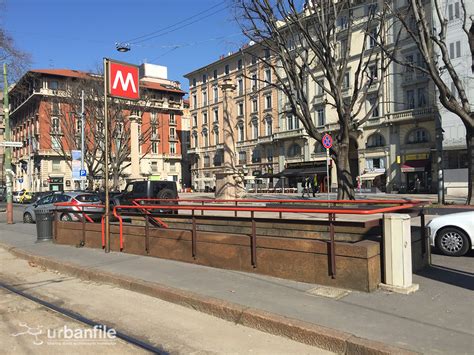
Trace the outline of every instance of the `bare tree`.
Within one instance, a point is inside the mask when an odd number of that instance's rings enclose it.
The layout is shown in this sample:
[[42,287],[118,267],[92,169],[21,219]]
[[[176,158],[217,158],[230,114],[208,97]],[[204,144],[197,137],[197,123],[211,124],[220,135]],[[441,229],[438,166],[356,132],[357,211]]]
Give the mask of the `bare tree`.
[[277,80],[269,85],[275,86],[287,97],[291,112],[303,125],[309,135],[321,143],[324,132],[318,128],[311,114],[314,103],[308,92],[308,80],[316,83],[326,94],[325,105],[336,119],[333,125],[326,125],[334,134],[334,145],[330,152],[336,163],[338,182],[338,199],[354,199],[354,172],[350,171],[349,154],[350,137],[355,134],[379,109],[385,78],[390,61],[383,52],[375,45],[375,41],[380,41],[388,48],[386,29],[386,14],[385,7],[379,8],[376,2],[368,6],[356,6],[354,0],[308,0],[304,8],[298,7],[300,1],[288,0],[235,0],[237,11],[237,18],[245,35],[272,53],[271,59],[258,56],[264,64],[272,68]]
[[[0,28],[0,63],[7,63],[8,70],[8,74],[10,78],[9,82],[14,82],[18,78],[25,72],[25,70],[30,63],[30,55],[18,49],[15,44],[14,41],[7,33],[4,29]],[[3,88],[3,80],[0,84],[0,88]]]
[[[466,136],[468,163],[468,191],[467,204],[473,204],[474,184],[474,116],[472,96],[470,98],[467,91],[469,84],[472,91],[472,77],[465,78],[466,73],[453,64],[452,57],[447,41],[448,23],[447,15],[443,9],[445,2],[441,0],[434,0],[427,4],[424,0],[408,0],[406,7],[399,8],[391,7],[391,11],[395,16],[403,29],[416,45],[424,60],[422,64],[407,61],[396,52],[385,51],[395,62],[426,74],[431,78],[437,89],[437,95],[442,106],[459,117],[466,128]],[[462,28],[458,29],[464,32],[470,47],[473,62],[472,63],[471,73],[474,73],[474,15],[472,2],[461,0],[461,9],[459,16],[462,21]],[[453,88],[448,84],[453,82]]]
[[[103,177],[104,159],[105,152],[103,82],[100,76],[90,75],[83,79],[75,79],[62,83],[58,95],[50,98],[51,105],[48,114],[51,121],[51,147],[59,156],[63,157],[71,169],[71,150],[81,150],[81,95],[84,90],[85,107],[84,118],[85,141],[84,162],[88,172],[88,187],[93,188],[95,179]],[[120,179],[126,176],[125,171],[130,165],[131,146],[130,115],[141,117],[147,106],[146,99],[135,102],[117,99],[109,100],[108,109],[109,124],[108,133],[110,138],[109,161],[109,168],[111,173],[113,189],[118,189],[120,185]],[[141,146],[145,141],[149,140],[152,126],[149,126],[140,133],[138,142]],[[140,159],[147,155],[150,149],[141,152]]]

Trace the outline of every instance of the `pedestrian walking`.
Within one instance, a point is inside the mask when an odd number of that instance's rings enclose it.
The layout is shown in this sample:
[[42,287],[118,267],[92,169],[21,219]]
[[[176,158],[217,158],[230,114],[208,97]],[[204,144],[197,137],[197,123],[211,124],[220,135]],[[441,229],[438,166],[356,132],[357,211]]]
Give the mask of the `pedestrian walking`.
[[310,192],[309,191],[311,183],[309,177],[305,177],[307,178],[304,178],[302,183],[303,191],[302,197],[303,199],[306,193],[309,199],[310,196]]

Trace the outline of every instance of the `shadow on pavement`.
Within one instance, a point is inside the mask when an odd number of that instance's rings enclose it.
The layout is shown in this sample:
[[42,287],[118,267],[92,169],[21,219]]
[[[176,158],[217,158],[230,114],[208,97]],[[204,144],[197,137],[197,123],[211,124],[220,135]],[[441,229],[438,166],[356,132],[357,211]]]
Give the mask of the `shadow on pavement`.
[[[446,266],[433,264],[431,266],[420,271],[415,273],[416,274],[423,277],[455,286],[467,289],[468,290],[474,290],[474,273],[469,272],[455,269]],[[474,257],[474,252],[472,251],[465,255],[465,257]]]

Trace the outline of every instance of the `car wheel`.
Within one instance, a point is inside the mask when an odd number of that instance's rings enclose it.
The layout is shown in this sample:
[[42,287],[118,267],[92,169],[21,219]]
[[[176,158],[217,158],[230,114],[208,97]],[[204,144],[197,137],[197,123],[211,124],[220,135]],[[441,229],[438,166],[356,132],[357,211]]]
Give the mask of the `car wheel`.
[[461,256],[467,253],[469,249],[469,240],[465,232],[458,228],[452,227],[448,227],[440,230],[437,234],[436,241],[436,245],[439,250],[444,254],[450,256]]
[[28,213],[24,213],[23,218],[23,222],[26,223],[33,223],[33,219],[31,214],[27,212]]
[[61,215],[60,220],[65,222],[69,222],[73,220],[72,219],[70,215],[66,213],[65,213]]

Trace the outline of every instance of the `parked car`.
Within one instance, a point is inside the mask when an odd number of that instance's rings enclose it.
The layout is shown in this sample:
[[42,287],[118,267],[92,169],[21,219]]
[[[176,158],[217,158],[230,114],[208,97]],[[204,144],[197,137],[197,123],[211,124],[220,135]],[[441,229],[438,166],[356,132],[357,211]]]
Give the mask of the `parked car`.
[[12,202],[14,203],[18,203],[20,202],[20,198],[24,192],[24,190],[20,191],[16,191],[12,193]]
[[[133,200],[138,199],[178,199],[178,195],[176,182],[172,181],[134,181],[127,184],[125,190],[120,194],[114,197],[114,205],[133,205]],[[150,212],[161,213],[168,213],[172,212],[177,213],[177,211],[170,211],[156,210]],[[142,204],[159,204],[161,203],[151,201],[149,202],[143,201]],[[174,202],[170,202],[170,204],[178,204],[175,201]]]
[[469,211],[444,215],[442,216],[436,217],[427,224],[427,232],[430,237],[430,242],[432,246],[436,246],[443,254],[451,256],[461,256],[465,254],[470,250],[473,249],[474,231],[474,211]]
[[[59,218],[63,221],[67,221],[80,220],[82,212],[81,205],[88,204],[101,205],[102,203],[97,195],[92,193],[65,192],[61,193],[52,193],[43,197],[34,203],[30,205],[24,210],[23,217],[23,223],[34,223],[36,220],[36,211],[41,209],[42,210],[59,211],[60,215]],[[102,207],[84,207],[84,211],[93,219],[100,219],[102,211],[104,211]],[[74,206],[56,206],[55,204],[62,202],[70,202]]]
[[24,191],[20,196],[18,200],[19,200],[20,203],[25,204],[30,203],[30,202],[32,199],[34,194],[33,193],[28,191]]

